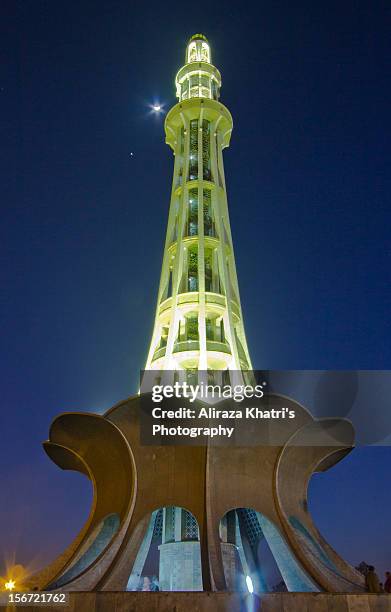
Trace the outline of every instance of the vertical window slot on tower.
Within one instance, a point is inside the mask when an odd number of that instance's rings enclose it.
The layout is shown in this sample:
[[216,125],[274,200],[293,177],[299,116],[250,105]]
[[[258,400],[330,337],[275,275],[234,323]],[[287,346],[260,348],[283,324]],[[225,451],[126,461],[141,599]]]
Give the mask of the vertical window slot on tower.
[[198,179],[198,120],[190,120],[190,140],[189,163],[189,180],[194,180]]
[[212,236],[212,237],[216,236],[215,227],[212,211],[211,200],[211,193],[210,189],[203,189],[203,202],[204,224],[204,235],[207,236]]
[[210,181],[211,179],[210,149],[210,122],[207,120],[203,120],[202,125],[202,147],[203,169],[203,179]]
[[198,291],[198,252],[197,247],[194,247],[188,250],[188,291],[190,292],[194,291]]
[[172,297],[172,286],[173,286],[172,282],[173,272],[172,268],[170,268],[169,273],[167,289],[167,298]]
[[212,253],[210,250],[206,250],[205,253],[205,291],[212,292],[214,288],[213,287],[213,274],[212,257]]
[[189,190],[188,205],[188,212],[187,235],[190,236],[194,236],[198,235],[198,189],[194,188]]

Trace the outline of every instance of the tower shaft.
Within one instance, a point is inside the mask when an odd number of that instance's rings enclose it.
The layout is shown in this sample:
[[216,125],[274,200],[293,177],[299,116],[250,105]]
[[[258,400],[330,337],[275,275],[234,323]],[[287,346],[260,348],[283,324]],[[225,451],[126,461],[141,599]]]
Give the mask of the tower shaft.
[[172,148],[175,160],[168,223],[153,333],[145,370],[168,370],[177,372],[177,378],[188,377],[196,370],[226,370],[223,381],[230,382],[229,371],[236,372],[252,368],[244,330],[228,210],[222,150],[229,145],[233,123],[228,109],[218,101],[221,82],[220,72],[210,63],[210,50],[206,39],[199,34],[189,41],[186,53],[186,63],[179,71],[176,78],[178,102],[168,113],[165,123],[166,143]]

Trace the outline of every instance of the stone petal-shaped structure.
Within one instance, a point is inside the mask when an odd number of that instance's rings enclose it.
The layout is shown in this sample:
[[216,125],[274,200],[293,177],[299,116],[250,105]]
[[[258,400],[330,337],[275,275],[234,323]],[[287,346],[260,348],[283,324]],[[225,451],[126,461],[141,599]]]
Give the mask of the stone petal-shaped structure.
[[[51,426],[49,440],[43,444],[47,454],[60,468],[79,471],[90,479],[94,488],[94,498],[88,521],[70,547],[48,567],[31,578],[31,584],[41,589],[59,589],[68,591],[125,590],[139,549],[147,531],[152,512],[161,507],[178,506],[190,511],[198,521],[200,536],[203,590],[227,590],[219,532],[219,523],[224,514],[233,508],[250,508],[262,514],[265,520],[284,540],[284,551],[276,540],[282,555],[288,550],[303,575],[314,585],[314,589],[335,592],[365,591],[363,577],[339,557],[318,532],[307,510],[307,485],[314,472],[327,470],[353,449],[354,431],[350,422],[342,419],[313,419],[307,410],[292,399],[273,394],[267,397],[268,409],[286,407],[295,410],[296,418],[289,420],[255,420],[251,426],[244,420],[237,423],[234,444],[226,445],[220,441],[202,446],[144,445],[140,444],[140,417],[146,396],[135,396],[117,404],[103,416],[86,413],[65,413],[57,417]],[[273,530],[269,542],[273,542]]]

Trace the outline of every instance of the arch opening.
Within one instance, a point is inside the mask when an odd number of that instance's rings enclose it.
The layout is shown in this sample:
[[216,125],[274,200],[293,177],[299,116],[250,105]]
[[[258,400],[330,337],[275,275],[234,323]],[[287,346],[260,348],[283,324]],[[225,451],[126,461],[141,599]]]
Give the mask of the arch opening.
[[146,533],[139,549],[126,587],[126,591],[203,591],[202,577],[200,541],[198,523],[193,514],[184,508],[175,506],[168,506],[157,509],[152,513]]
[[248,591],[258,593],[268,592],[297,591],[301,592],[318,591],[319,589],[301,566],[293,554],[288,544],[272,521],[262,514],[251,508],[236,508],[227,512],[222,518],[219,525],[220,542],[223,566],[227,589],[231,591]]
[[86,539],[80,548],[76,556],[71,561],[60,576],[47,587],[48,590],[60,588],[75,579],[93,564],[108,546],[114,537],[118,530],[120,525],[120,518],[118,513],[111,513],[101,520]]

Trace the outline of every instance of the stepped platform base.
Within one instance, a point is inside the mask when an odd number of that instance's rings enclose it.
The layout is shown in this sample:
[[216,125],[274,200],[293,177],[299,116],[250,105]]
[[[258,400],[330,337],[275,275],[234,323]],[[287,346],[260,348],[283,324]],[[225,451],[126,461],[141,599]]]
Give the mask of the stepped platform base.
[[[155,593],[133,592],[75,592],[70,594],[69,605],[44,605],[45,612],[62,610],[66,612],[248,612],[391,612],[391,594],[350,594],[312,593],[271,593],[260,596],[245,594],[222,592],[161,592]],[[39,606],[23,606],[22,611],[27,612],[36,612]],[[0,606],[0,609],[6,609],[6,606]]]

